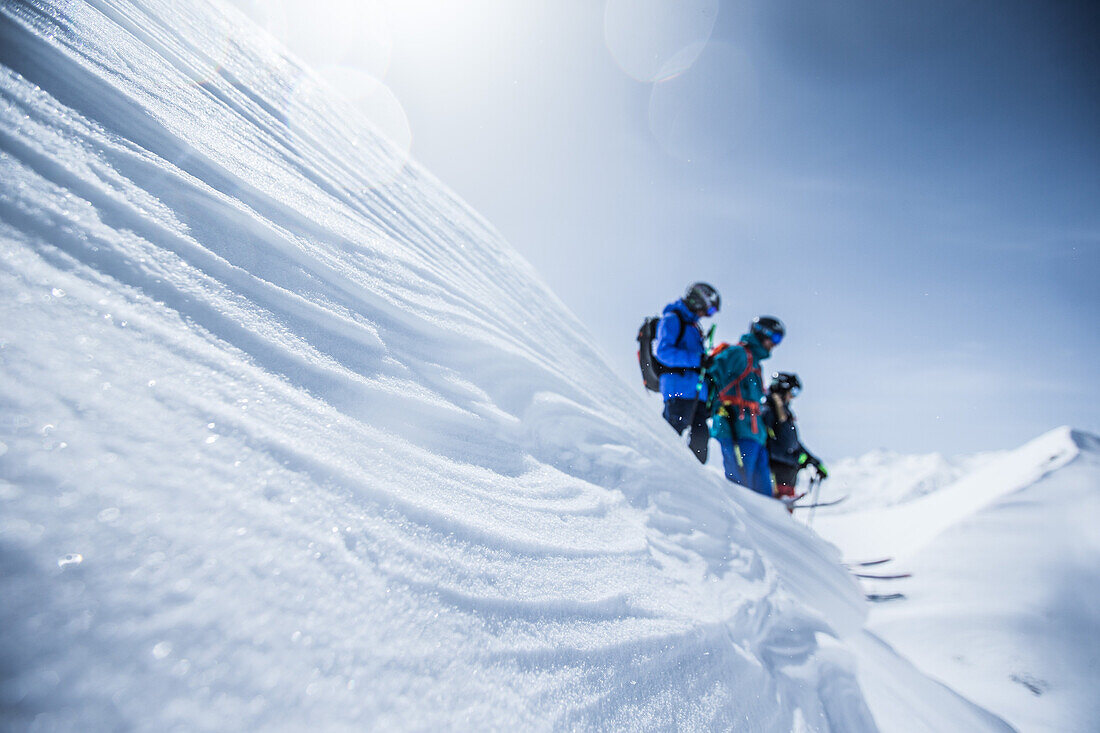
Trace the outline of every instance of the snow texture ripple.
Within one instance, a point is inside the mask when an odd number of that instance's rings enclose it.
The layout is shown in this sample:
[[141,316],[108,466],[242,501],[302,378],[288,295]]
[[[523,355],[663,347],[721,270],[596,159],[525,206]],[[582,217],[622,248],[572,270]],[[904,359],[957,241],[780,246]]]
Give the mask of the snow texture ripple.
[[[871,590],[904,592],[906,600],[874,607],[868,627],[924,670],[1026,731],[1092,731],[1100,715],[1096,692],[1100,679],[1100,597],[1100,537],[1095,528],[1100,512],[1100,438],[1061,427],[1017,449],[997,454],[996,460],[960,461],[955,465],[971,464],[970,470],[938,490],[916,500],[904,501],[909,492],[895,492],[899,504],[883,508],[871,505],[858,512],[826,514],[814,525],[853,555],[872,545],[897,555],[890,567],[912,571],[912,578],[896,583],[866,583]],[[914,485],[925,477],[905,469],[924,457],[897,458],[893,469],[876,476],[873,485],[902,487],[907,476]]]
[[[876,727],[856,676],[866,605],[833,548],[793,523],[779,507],[738,490],[697,464],[648,404],[615,379],[576,320],[488,224],[383,139],[309,72],[231,8],[205,2],[11,2],[0,5],[0,555],[0,704],[5,725],[43,730],[408,729],[412,728],[870,730]],[[943,689],[971,730],[998,722]],[[894,654],[878,655],[881,670],[905,666]]]

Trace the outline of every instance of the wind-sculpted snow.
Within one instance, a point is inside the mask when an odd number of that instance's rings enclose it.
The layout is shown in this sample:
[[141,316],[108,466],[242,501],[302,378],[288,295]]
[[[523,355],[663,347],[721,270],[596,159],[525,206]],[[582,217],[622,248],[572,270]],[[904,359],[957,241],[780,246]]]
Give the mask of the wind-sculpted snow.
[[349,108],[235,13],[214,4],[98,1],[0,5],[0,403],[5,417],[0,432],[0,697],[5,723],[48,729],[556,728],[873,729],[845,642],[863,626],[863,601],[832,548],[794,525],[782,510],[701,469],[655,412],[612,376],[578,323],[490,227],[420,168],[406,163]]
[[848,494],[848,500],[829,509],[828,514],[839,514],[858,512],[910,502],[942,489],[968,474],[1003,457],[1003,452],[990,452],[967,456],[947,458],[937,453],[918,455],[905,455],[890,451],[876,450],[853,459],[843,459],[829,466],[830,489],[838,495]]
[[[1100,539],[1095,522],[1100,513],[1100,438],[1063,427],[1048,433],[1015,450],[1002,452],[947,486],[917,500],[882,509],[821,517],[814,525],[853,556],[873,545],[897,556],[890,570],[912,572],[912,577],[896,582],[866,581],[869,590],[903,592],[904,601],[878,605],[871,614],[869,628],[927,672],[1025,731],[1094,731],[1100,710],[1095,692],[1100,681],[1100,648],[1092,641],[1100,636]],[[865,674],[865,665],[860,667],[864,690],[876,715],[889,705]],[[878,485],[901,484],[887,475],[879,477]],[[929,722],[931,730],[949,727]],[[913,462],[898,460],[897,467]]]
[[[869,557],[876,553],[894,556],[906,556],[920,550],[944,531],[1006,495],[1025,487],[1072,461],[1079,454],[1076,444],[1068,438],[1069,428],[1060,428],[1037,438],[1019,449],[991,455],[983,454],[969,460],[960,459],[958,465],[970,465],[970,470],[960,470],[956,480],[937,490],[906,502],[882,506],[882,502],[870,502],[860,511],[842,512],[830,507],[821,510],[824,515],[818,525],[824,536],[840,543],[851,557]],[[907,473],[914,461],[898,460],[895,468],[872,482],[881,486],[905,486],[905,477],[896,475],[898,469]],[[868,487],[856,487],[857,495],[867,494]]]

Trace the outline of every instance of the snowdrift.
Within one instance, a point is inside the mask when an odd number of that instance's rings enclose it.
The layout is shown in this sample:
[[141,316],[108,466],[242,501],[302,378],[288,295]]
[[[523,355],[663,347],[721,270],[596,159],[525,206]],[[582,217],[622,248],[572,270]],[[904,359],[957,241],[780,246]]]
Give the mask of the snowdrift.
[[[856,677],[866,605],[834,549],[791,522],[783,511],[699,467],[647,403],[617,381],[592,348],[584,329],[492,228],[424,171],[403,158],[306,70],[232,10],[209,3],[95,1],[0,5],[0,445],[0,698],[5,726],[71,730],[264,729],[673,727],[751,730],[871,730],[876,725]],[[888,650],[873,653],[886,713],[943,716],[970,730],[1000,726],[996,719],[923,678]]]
[[[1100,438],[1061,427],[1015,450],[960,463],[977,466],[934,493],[889,507],[819,517],[814,526],[851,554],[873,546],[898,556],[883,572],[910,571],[914,577],[899,582],[867,582],[871,590],[904,592],[906,599],[874,608],[868,627],[929,674],[1027,731],[1091,731],[1100,717],[1096,693],[1100,679],[1100,535],[1095,524],[1100,514]],[[923,480],[908,470],[919,457],[895,461],[896,471],[881,474],[874,482],[879,486]]]
[[[896,460],[889,471],[883,471],[873,485],[903,487],[909,482],[915,489],[895,491],[890,503],[876,507],[876,501],[854,502],[852,508],[845,505],[823,508],[818,531],[843,547],[846,557],[859,558],[882,554],[900,558],[910,556],[936,539],[944,532],[1007,495],[1031,485],[1050,472],[1059,469],[1078,457],[1080,452],[1067,427],[1046,434],[1014,451],[956,460],[955,481],[933,480],[946,485],[938,490],[917,494],[919,498],[909,499],[926,484],[926,477],[911,472],[912,464],[925,462],[928,457],[909,457]],[[837,492],[847,491],[843,474],[831,489]],[[861,497],[873,492],[857,483],[852,493]]]
[[848,500],[829,510],[828,514],[840,514],[865,511],[910,502],[944,488],[986,464],[1000,459],[1005,452],[990,452],[947,458],[937,453],[917,455],[908,455],[886,450],[875,450],[856,458],[843,459],[830,464],[829,490],[836,495],[848,494]]

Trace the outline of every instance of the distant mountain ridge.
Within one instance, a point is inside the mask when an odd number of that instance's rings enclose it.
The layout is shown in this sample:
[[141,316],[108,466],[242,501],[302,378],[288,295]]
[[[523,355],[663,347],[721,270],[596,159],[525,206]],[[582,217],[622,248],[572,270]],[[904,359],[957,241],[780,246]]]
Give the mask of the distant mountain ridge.
[[829,488],[851,494],[851,501],[837,508],[838,514],[903,503],[914,500],[943,488],[985,464],[1003,455],[1003,450],[948,458],[939,453],[921,454],[904,454],[879,448],[856,458],[843,459],[830,465]]
[[0,4],[0,369],[0,560],[0,700],[5,726],[60,730],[669,729],[870,731],[885,728],[1004,730],[1003,721],[926,677],[864,630],[868,607],[836,551],[777,505],[701,468],[653,408],[613,375],[578,321],[492,227],[421,167],[402,159],[342,100],[234,10],[217,1],[95,0]]
[[1092,453],[1100,453],[1100,437],[1092,433],[1075,429],[1071,429],[1070,434],[1071,439],[1077,445],[1080,450]]
[[[1010,450],[989,451],[946,457],[939,453],[919,454],[907,454],[885,449],[876,449],[858,457],[839,460],[831,465],[828,487],[832,493],[850,494],[850,500],[829,511],[836,514],[858,512],[910,502],[948,487],[970,474],[986,466],[1006,458]],[[1090,433],[1063,426],[1052,432],[1068,432],[1069,440],[1081,450],[1098,450],[1100,439]]]
[[873,608],[869,628],[924,670],[1024,730],[1090,732],[1100,714],[1095,692],[1100,682],[1100,602],[1100,437],[1062,426],[1012,451],[1006,451],[937,491],[909,502],[819,518],[814,527],[853,557],[873,551],[895,556],[891,569],[913,573],[910,579],[887,584],[864,581],[866,588],[904,593],[905,599]]
[[[915,475],[905,472],[911,463],[904,455],[887,463],[885,475],[866,474],[865,484],[855,483],[859,474],[851,470],[845,474],[854,485],[842,486],[829,480],[822,494],[823,498],[850,490],[854,498],[841,506],[822,509],[819,529],[827,538],[844,537],[849,551],[857,555],[886,553],[897,556],[911,553],[954,524],[1002,497],[1036,482],[1048,473],[1069,463],[1081,452],[1080,443],[1093,446],[1094,436],[1064,426],[1052,430],[1016,449],[960,459],[954,463],[938,458],[917,457],[918,461],[937,465],[942,469],[927,476]],[[914,483],[919,486],[923,481],[937,488],[913,497]],[[873,493],[876,486],[893,487],[896,493],[877,498]]]

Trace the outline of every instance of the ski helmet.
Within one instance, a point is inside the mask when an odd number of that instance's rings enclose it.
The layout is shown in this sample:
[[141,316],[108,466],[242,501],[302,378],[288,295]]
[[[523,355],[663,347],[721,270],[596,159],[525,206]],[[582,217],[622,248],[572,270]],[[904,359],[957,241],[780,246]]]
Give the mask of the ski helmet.
[[708,316],[712,316],[720,310],[720,296],[717,290],[709,284],[704,282],[697,282],[690,285],[687,289],[683,299],[688,308],[694,312],[701,312]]
[[775,317],[763,315],[754,318],[750,328],[751,332],[759,338],[766,338],[770,340],[773,345],[778,345],[782,340],[785,334],[785,327],[781,320]]
[[772,380],[769,387],[770,392],[788,392],[793,396],[797,396],[801,390],[802,385],[796,373],[777,372],[772,375]]

